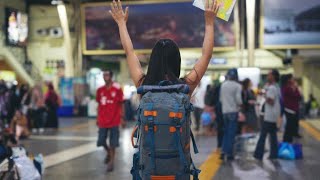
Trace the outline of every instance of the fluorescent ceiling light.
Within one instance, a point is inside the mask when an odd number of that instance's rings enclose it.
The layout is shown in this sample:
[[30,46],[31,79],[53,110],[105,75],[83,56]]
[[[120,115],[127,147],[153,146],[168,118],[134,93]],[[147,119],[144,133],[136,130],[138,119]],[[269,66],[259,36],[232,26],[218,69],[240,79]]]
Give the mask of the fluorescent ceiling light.
[[51,3],[53,5],[61,5],[65,3],[61,0],[52,0]]

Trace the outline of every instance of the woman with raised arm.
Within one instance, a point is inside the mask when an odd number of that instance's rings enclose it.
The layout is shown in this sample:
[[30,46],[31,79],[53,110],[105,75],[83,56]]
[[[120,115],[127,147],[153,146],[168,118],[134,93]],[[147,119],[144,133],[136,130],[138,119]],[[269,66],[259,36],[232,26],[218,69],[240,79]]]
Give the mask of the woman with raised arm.
[[204,14],[205,20],[205,33],[202,51],[202,55],[194,66],[192,71],[183,78],[180,79],[181,58],[179,49],[175,42],[169,39],[162,39],[157,42],[153,48],[152,51],[148,68],[147,74],[144,74],[137,56],[134,51],[134,48],[126,26],[129,14],[129,9],[127,6],[125,10],[122,9],[122,5],[120,0],[117,2],[114,0],[111,4],[112,10],[109,11],[118,26],[122,45],[126,54],[131,76],[136,87],[143,85],[155,85],[164,80],[168,80],[177,83],[185,83],[189,85],[190,89],[190,96],[202,78],[206,71],[210,60],[212,56],[214,41],[214,26],[215,18],[219,8],[217,0],[213,0],[213,4],[209,2],[212,0],[206,0],[205,10]]

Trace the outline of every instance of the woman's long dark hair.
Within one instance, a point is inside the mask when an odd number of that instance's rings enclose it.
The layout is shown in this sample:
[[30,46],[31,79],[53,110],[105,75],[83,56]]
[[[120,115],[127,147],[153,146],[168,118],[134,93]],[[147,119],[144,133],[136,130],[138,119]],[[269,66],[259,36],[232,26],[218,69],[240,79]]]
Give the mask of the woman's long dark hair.
[[181,58],[179,49],[176,43],[173,41],[169,39],[160,39],[155,45],[152,51],[148,68],[147,74],[143,77],[140,79],[140,83],[138,84],[147,85],[158,85],[161,81],[166,80],[171,81],[175,83],[180,83],[183,81],[179,79],[180,75],[181,63]]
[[243,90],[248,90],[249,88],[249,87],[251,80],[248,78],[247,78],[242,82],[243,88]]
[[285,74],[287,75],[283,75],[281,78],[281,87],[286,86],[288,84],[289,80],[293,78],[293,75],[291,74]]

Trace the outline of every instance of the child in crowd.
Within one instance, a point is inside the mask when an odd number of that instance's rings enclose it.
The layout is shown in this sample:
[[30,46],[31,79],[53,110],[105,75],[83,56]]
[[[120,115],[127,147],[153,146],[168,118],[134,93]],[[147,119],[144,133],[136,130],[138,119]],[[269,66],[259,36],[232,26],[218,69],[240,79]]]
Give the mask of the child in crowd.
[[12,120],[10,125],[11,133],[15,132],[14,133],[17,141],[19,140],[21,136],[25,137],[29,136],[28,123],[27,118],[22,113],[20,110],[16,110],[15,115]]

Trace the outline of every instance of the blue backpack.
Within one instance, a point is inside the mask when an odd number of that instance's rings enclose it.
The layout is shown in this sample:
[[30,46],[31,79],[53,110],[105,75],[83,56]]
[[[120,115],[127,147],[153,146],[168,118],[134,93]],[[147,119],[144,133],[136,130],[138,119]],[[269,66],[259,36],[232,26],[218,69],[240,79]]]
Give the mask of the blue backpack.
[[[190,87],[184,84],[174,85],[163,85],[163,81],[159,86],[142,86],[138,88],[138,93],[142,95],[142,98],[138,110],[138,121],[131,138],[133,147],[139,150],[133,155],[133,165],[131,172],[134,180],[154,180],[161,179],[184,180],[189,180],[191,175],[193,175],[194,180],[197,180],[200,170],[197,169],[192,161],[190,151],[190,143],[192,139],[194,152],[199,153],[192,133],[190,127],[191,125],[190,114],[193,108],[188,95]],[[137,140],[134,142],[134,137]]]

